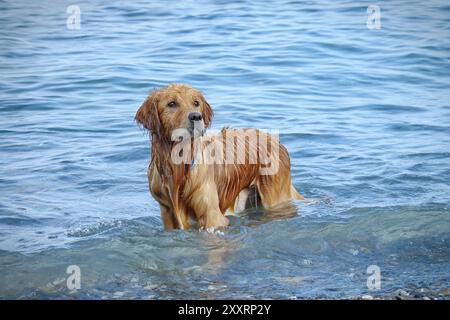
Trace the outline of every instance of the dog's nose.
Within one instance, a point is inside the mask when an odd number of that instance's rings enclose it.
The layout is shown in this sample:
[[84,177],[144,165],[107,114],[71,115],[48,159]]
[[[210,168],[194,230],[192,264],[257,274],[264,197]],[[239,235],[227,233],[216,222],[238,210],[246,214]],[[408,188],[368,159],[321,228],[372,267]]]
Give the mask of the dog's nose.
[[202,120],[202,116],[201,113],[197,112],[191,112],[193,113],[189,113],[188,117],[191,122],[198,121]]

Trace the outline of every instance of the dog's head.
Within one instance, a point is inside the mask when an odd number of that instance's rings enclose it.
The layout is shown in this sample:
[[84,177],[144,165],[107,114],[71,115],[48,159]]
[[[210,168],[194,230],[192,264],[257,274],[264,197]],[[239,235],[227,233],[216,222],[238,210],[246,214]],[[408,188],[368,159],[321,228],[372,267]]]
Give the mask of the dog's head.
[[135,117],[136,121],[145,128],[153,135],[155,135],[159,138],[170,140],[173,131],[177,129],[186,129],[193,133],[196,131],[201,131],[210,126],[213,115],[212,109],[204,97],[201,92],[187,85],[179,84],[170,84],[169,86],[152,92],[138,110]]

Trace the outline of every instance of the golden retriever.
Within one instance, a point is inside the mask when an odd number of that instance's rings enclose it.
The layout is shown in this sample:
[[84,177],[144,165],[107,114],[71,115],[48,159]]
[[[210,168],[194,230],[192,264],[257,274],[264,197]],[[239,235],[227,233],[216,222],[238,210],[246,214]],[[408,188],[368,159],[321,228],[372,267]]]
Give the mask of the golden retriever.
[[228,209],[236,211],[242,210],[251,199],[266,208],[271,208],[293,199],[302,200],[303,198],[296,190],[291,182],[290,161],[286,148],[280,144],[277,137],[256,129],[234,129],[224,128],[217,134],[212,136],[204,135],[205,129],[210,126],[213,116],[213,111],[201,92],[187,85],[179,84],[172,84],[164,88],[152,92],[136,113],[135,120],[147,130],[151,138],[151,161],[147,172],[150,192],[160,205],[161,215],[165,229],[187,229],[195,220],[201,228],[211,229],[228,225],[228,220],[224,215]]

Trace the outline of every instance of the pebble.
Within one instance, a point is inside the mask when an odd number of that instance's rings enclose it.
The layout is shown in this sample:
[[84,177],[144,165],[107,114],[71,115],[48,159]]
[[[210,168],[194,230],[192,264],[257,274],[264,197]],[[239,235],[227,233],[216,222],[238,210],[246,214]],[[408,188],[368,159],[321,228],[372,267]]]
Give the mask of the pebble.
[[445,288],[438,291],[439,296],[440,295],[446,296],[450,296],[450,290],[449,288]]
[[148,290],[152,290],[157,288],[160,286],[156,284],[149,284],[145,286],[144,289]]
[[411,298],[409,293],[404,290],[400,289],[395,292],[395,298],[399,300],[411,299],[409,298]]

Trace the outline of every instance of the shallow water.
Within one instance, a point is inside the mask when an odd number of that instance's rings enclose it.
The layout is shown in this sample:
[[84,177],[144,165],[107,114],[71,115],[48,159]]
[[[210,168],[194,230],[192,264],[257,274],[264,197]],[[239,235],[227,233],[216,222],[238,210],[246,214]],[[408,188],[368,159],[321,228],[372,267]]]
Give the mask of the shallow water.
[[[367,294],[389,298],[398,288],[413,291],[425,288],[437,294],[450,288],[450,75],[450,6],[444,1],[381,1],[381,30],[369,30],[366,26],[368,2],[297,1],[170,1],[166,3],[139,1],[121,3],[76,1],[81,9],[81,30],[66,29],[68,1],[0,1],[0,298],[352,298]],[[313,203],[297,203],[297,215],[251,210],[231,219],[231,226],[220,236],[198,231],[163,232],[158,206],[148,193],[146,170],[149,159],[148,136],[133,122],[134,114],[150,89],[172,82],[187,82],[202,90],[215,110],[214,129],[225,126],[279,129],[291,156],[293,183]],[[71,292],[66,285],[66,267],[77,264],[81,270],[81,290]],[[381,270],[381,289],[369,292],[366,269],[376,264]]]

